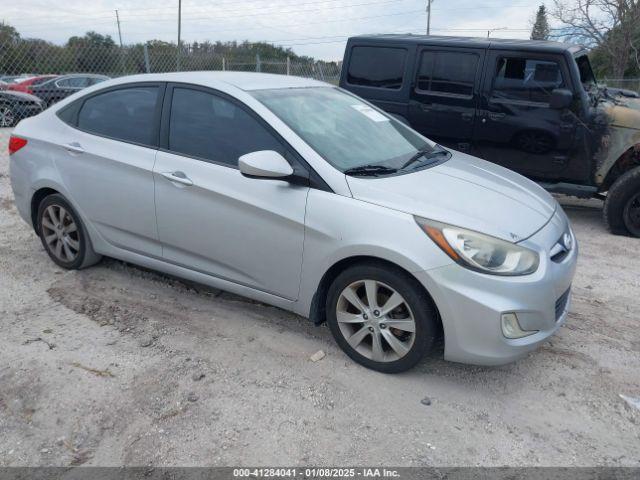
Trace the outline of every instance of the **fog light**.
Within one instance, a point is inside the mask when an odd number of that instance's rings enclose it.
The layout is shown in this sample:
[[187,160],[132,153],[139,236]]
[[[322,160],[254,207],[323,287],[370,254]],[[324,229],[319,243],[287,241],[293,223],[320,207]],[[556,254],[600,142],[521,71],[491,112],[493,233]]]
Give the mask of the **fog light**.
[[501,315],[501,325],[503,334],[506,338],[515,339],[525,337],[534,334],[539,330],[527,331],[522,329],[518,321],[516,313],[505,313]]

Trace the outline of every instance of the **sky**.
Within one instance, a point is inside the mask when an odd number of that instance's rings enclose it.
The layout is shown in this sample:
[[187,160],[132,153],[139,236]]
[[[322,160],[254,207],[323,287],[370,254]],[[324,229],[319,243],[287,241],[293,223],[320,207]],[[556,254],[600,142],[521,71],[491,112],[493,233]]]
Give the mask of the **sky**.
[[[353,35],[373,33],[426,33],[426,0],[182,0],[182,38],[184,42],[211,40],[265,41],[290,48],[296,53],[326,60],[340,60],[343,54],[346,38]],[[64,43],[70,36],[81,35],[90,30],[110,35],[118,42],[118,32],[115,9],[119,14],[124,44],[156,39],[176,42],[178,0],[67,0],[61,3],[44,0],[22,0],[5,4],[0,11],[0,20],[13,25],[24,38],[40,38],[57,43]],[[529,38],[531,24],[539,3],[522,0],[432,0],[431,33],[441,35],[486,36],[489,29],[492,37],[513,38]]]

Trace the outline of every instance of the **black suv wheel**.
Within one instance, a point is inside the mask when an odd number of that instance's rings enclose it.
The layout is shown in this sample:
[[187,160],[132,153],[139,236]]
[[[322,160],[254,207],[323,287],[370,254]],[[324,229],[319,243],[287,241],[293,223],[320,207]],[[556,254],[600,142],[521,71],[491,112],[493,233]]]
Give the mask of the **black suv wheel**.
[[612,233],[623,234],[629,234],[636,237],[640,237],[640,167],[636,167],[619,177],[610,188],[605,201],[604,210],[604,218],[608,226]]

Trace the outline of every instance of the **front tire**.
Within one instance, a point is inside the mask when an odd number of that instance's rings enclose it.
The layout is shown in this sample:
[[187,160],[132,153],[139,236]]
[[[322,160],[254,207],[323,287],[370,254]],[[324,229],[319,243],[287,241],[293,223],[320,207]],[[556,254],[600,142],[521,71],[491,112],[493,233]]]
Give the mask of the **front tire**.
[[38,223],[38,233],[45,249],[52,260],[61,267],[67,269],[81,269],[97,263],[101,258],[93,249],[84,225],[79,216],[61,194],[53,194],[44,198],[39,205],[37,217]]
[[412,368],[431,350],[437,330],[437,312],[429,296],[415,279],[401,270],[382,263],[371,263],[352,266],[337,276],[329,289],[326,302],[327,322],[336,342],[349,357],[365,367],[385,373],[398,373]]
[[636,237],[640,237],[640,167],[636,167],[620,176],[613,184],[610,188],[607,194],[604,206],[604,219],[612,233],[630,235]]

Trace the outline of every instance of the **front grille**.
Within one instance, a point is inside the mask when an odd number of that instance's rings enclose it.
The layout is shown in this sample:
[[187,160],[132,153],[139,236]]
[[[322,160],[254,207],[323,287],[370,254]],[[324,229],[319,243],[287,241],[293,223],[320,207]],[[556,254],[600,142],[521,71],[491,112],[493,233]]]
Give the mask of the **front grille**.
[[555,305],[555,318],[557,322],[565,311],[568,301],[570,294],[570,287],[556,300]]

